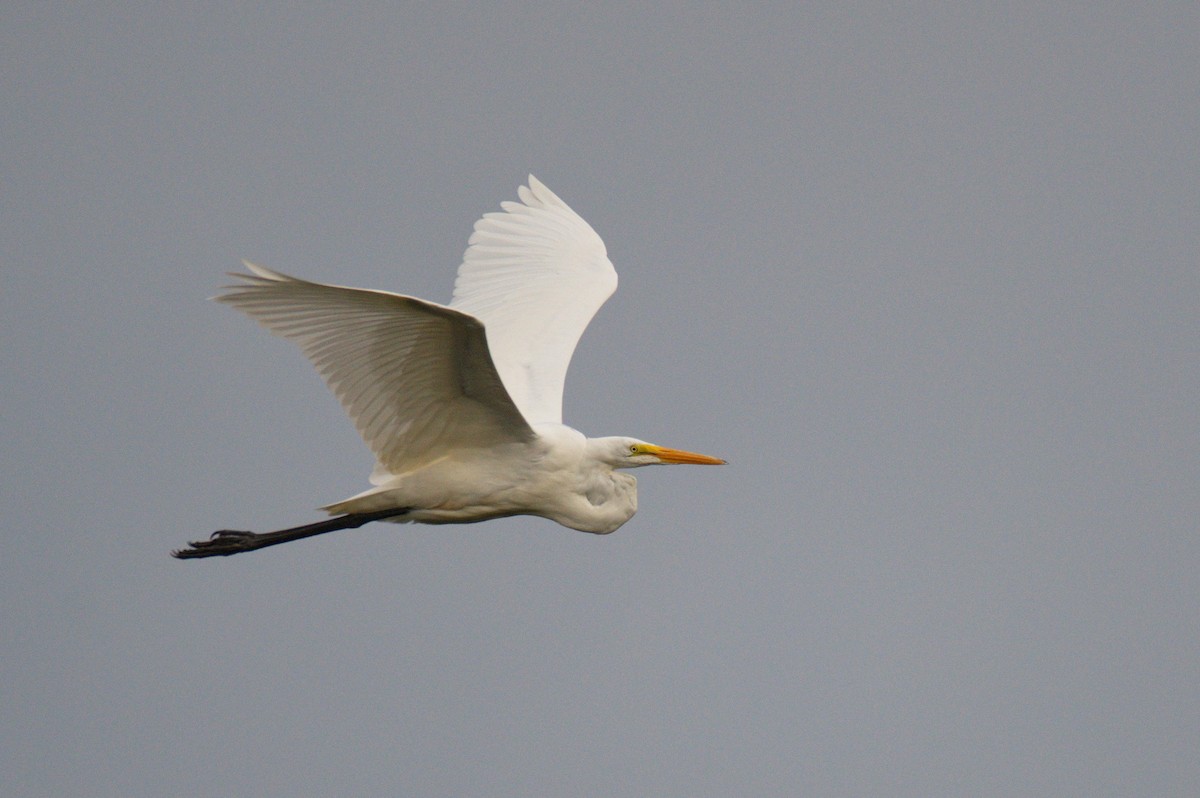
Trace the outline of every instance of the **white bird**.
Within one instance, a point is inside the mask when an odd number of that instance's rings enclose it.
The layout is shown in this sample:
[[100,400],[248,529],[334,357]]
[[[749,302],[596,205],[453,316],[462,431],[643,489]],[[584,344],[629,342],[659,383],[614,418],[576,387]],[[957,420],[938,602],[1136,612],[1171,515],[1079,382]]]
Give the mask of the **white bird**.
[[235,274],[241,281],[216,298],[247,314],[274,333],[297,343],[341,402],[377,460],[369,490],[323,508],[337,518],[265,534],[224,529],[173,554],[181,558],[228,555],[372,522],[466,523],[522,514],[541,516],[582,532],[613,533],[637,510],[636,479],[616,469],[671,463],[722,464],[722,459],[664,447],[627,437],[588,438],[562,423],[563,385],[570,358],[588,322],[617,287],[617,274],[596,231],[533,175],[518,191],[520,202],[502,202],[503,212],[486,213],[474,226],[449,306],[392,293],[314,283],[245,262],[250,274]]

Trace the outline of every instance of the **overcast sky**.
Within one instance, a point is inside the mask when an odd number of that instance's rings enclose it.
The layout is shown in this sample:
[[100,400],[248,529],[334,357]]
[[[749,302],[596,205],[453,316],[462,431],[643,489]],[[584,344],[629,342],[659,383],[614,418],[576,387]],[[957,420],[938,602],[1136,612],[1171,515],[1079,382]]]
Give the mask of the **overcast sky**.
[[[0,14],[0,696],[0,768],[6,796],[731,796],[1186,796],[1200,783],[1200,402],[1200,14],[1195,3],[989,4],[776,4],[539,5],[503,2],[467,5],[8,3]],[[728,458],[728,467],[641,469],[639,514],[613,536],[591,537],[530,517],[460,527],[370,526],[228,559],[173,561],[168,551],[220,527],[265,530],[319,519],[316,507],[365,489],[373,458],[299,351],[209,298],[244,257],[299,276],[446,301],[473,221],[509,198],[532,171],[603,236],[622,283],[583,338],[567,381],[565,420],[590,435],[623,434]]]

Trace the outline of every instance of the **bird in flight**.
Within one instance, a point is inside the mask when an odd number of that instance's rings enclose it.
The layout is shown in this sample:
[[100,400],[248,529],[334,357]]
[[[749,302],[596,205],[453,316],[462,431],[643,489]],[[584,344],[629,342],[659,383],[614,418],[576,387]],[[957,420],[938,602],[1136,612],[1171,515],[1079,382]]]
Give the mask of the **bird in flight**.
[[723,464],[725,460],[623,437],[589,438],[562,423],[562,390],[571,355],[588,322],[617,287],[617,274],[596,231],[533,175],[518,191],[519,201],[502,202],[502,212],[487,213],[475,224],[448,306],[394,293],[315,283],[245,262],[248,272],[216,298],[298,345],[340,401],[376,458],[370,489],[324,508],[334,518],[267,533],[221,530],[172,554],[179,559],[231,555],[373,522],[468,523],[515,515],[541,516],[578,531],[611,534],[633,516],[637,508],[636,479],[618,469],[661,464]]

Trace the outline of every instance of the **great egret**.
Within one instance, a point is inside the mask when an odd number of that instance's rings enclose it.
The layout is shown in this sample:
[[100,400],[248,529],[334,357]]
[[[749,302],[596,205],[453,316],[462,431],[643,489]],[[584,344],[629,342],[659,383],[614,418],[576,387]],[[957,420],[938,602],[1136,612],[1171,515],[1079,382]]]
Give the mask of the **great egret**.
[[627,437],[588,438],[561,423],[563,383],[571,355],[588,322],[616,288],[618,278],[596,231],[533,175],[518,191],[520,202],[502,202],[503,212],[487,213],[474,226],[449,306],[382,291],[351,288],[305,281],[247,262],[241,281],[216,298],[249,315],[275,334],[296,342],[337,396],[377,459],[369,490],[323,508],[337,518],[269,533],[222,530],[173,554],[180,559],[229,555],[371,522],[465,523],[521,514],[541,516],[582,532],[613,533],[637,512],[636,479],[616,469],[671,463],[722,464],[722,459],[664,447]]

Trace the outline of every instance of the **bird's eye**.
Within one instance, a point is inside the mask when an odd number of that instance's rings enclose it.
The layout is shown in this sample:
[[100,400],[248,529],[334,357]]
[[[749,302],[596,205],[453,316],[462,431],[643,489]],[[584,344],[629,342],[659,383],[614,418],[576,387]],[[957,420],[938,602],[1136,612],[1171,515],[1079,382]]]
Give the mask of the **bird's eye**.
[[637,454],[638,452],[638,446],[636,445],[631,445],[630,448],[630,453],[633,454]]

